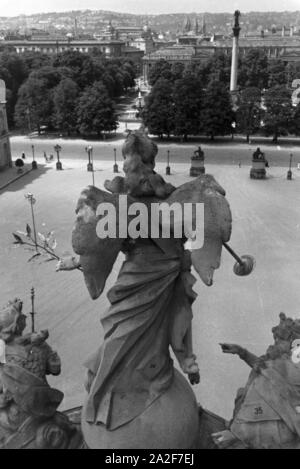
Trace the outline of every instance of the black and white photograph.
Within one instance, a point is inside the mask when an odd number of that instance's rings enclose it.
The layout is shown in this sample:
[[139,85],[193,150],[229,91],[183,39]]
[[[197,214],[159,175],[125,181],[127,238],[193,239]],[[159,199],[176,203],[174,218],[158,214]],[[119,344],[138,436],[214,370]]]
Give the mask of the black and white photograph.
[[60,0],[16,2],[0,0],[0,449],[101,449],[102,463],[134,467],[159,463],[199,467],[199,450],[268,449],[300,449],[300,0],[123,0]]

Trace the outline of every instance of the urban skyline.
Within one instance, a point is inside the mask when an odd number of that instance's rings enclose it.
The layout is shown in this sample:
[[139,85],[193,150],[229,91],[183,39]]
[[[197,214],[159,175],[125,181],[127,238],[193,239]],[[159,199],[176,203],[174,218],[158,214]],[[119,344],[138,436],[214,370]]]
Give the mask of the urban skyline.
[[187,13],[201,13],[206,12],[219,13],[231,11],[238,9],[245,12],[254,11],[292,11],[300,9],[300,0],[265,0],[263,3],[258,0],[228,0],[224,1],[212,0],[199,3],[198,0],[186,0],[183,6],[179,0],[174,0],[171,2],[168,0],[153,0],[150,5],[144,0],[127,0],[124,2],[121,0],[103,0],[100,2],[97,0],[66,0],[52,0],[43,8],[38,0],[31,0],[25,4],[17,4],[8,0],[0,0],[2,16],[17,16],[22,14],[27,15],[51,12],[63,12],[73,10],[104,10],[136,14],[167,14],[186,12]]

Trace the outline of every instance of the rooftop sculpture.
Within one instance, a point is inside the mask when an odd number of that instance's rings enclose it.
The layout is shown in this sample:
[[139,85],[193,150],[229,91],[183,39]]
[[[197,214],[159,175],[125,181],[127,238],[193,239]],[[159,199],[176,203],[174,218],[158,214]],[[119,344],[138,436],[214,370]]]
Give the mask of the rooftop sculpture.
[[[88,371],[86,384],[87,396],[82,413],[82,429],[86,445],[90,448],[190,448],[196,445],[199,423],[196,399],[188,383],[181,374],[174,368],[169,349],[171,347],[182,371],[189,379],[192,384],[198,383],[200,378],[198,366],[192,344],[192,304],[197,296],[192,288],[197,279],[190,273],[192,264],[206,286],[212,285],[214,270],[219,267],[222,247],[229,239],[231,232],[231,214],[224,190],[212,176],[204,175],[177,188],[165,182],[154,170],[157,148],[142,129],[128,134],[123,147],[125,178],[119,177],[105,183],[105,187],[109,192],[90,186],[81,192],[76,211],[77,217],[72,237],[73,249],[80,256],[60,260],[57,270],[69,270],[81,267],[90,296],[96,300],[103,291],[107,279],[120,252],[126,255],[115,285],[108,292],[110,307],[102,316],[101,320],[104,330],[104,342],[86,363]],[[179,204],[182,208],[185,203],[204,203],[204,242],[202,247],[189,251],[183,247],[188,236],[175,237],[172,229],[169,239],[161,237],[119,237],[100,239],[97,234],[97,225],[102,216],[98,212],[99,203],[112,203],[118,216],[120,209],[120,195],[124,196],[129,207],[127,225],[132,219],[134,204],[138,201],[148,207],[153,203]]]
[[46,341],[49,335],[47,330],[23,334],[26,324],[26,317],[22,312],[23,304],[21,300],[15,299],[7,304],[0,312],[0,449],[7,449],[64,449],[76,447],[80,444],[81,436],[65,415],[58,413],[57,409],[63,398],[63,393],[49,386],[46,375],[58,375],[61,370],[60,358],[57,353],[53,351]]
[[245,387],[238,390],[235,402],[233,417],[227,430],[214,434],[215,441],[220,448],[237,449],[292,449],[300,449],[300,320],[286,317],[284,313],[279,314],[280,321],[278,325],[272,328],[274,343],[268,347],[265,354],[260,358],[237,344],[221,344],[223,352],[237,355],[252,369]]

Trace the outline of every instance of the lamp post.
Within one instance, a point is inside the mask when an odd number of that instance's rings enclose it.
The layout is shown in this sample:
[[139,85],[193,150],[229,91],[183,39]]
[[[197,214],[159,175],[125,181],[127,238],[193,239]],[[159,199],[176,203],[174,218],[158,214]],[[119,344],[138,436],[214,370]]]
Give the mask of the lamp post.
[[35,331],[35,309],[34,305],[35,293],[34,287],[32,287],[31,290],[31,301],[32,309],[30,313],[32,322],[32,327],[31,329],[33,334]]
[[38,252],[37,240],[37,236],[35,220],[33,205],[35,204],[36,200],[33,195],[32,193],[29,193],[25,195],[25,198],[29,201],[31,209],[32,221],[33,228],[34,240],[36,252]]
[[89,145],[89,160],[91,163],[91,168],[93,169],[89,170],[92,172],[93,186],[95,186],[95,179],[94,164],[93,149],[92,145]]
[[35,160],[35,149],[33,144],[31,145],[32,151],[32,169],[35,170],[37,169],[37,162]]
[[87,151],[88,157],[87,171],[93,171],[93,164],[91,160],[92,150],[93,152],[93,148],[90,144],[89,146],[85,148],[86,153]]
[[57,158],[56,167],[57,170],[62,170],[62,164],[60,160],[60,156],[59,154],[62,149],[60,145],[58,145],[58,144],[54,146],[54,149],[57,154]]
[[113,171],[114,173],[118,173],[118,166],[116,158],[116,148],[114,148],[114,160]]
[[287,172],[287,178],[288,180],[292,180],[292,169],[291,171],[292,161],[293,155],[291,152],[290,156],[289,165],[289,170]]
[[166,175],[170,175],[171,174],[170,171],[170,152],[171,151],[167,150],[167,162],[166,171]]

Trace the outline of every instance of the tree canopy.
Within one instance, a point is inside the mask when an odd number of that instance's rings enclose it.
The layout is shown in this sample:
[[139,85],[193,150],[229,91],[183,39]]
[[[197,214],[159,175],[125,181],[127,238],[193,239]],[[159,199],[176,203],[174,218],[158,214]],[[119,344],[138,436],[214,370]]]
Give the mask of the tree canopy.
[[109,105],[114,106],[114,100],[135,85],[136,67],[130,60],[122,58],[107,59],[101,54],[87,54],[76,51],[67,51],[52,57],[40,53],[28,52],[21,55],[5,51],[0,53],[0,77],[6,82],[7,90],[7,109],[9,125],[32,131],[36,130],[40,132],[42,126],[46,126],[50,129],[55,129],[70,134],[86,128],[82,120],[82,112],[80,126],[77,120],[77,110],[81,95],[86,96],[86,91],[91,91],[95,83],[98,90],[104,90],[103,99],[110,98]]

